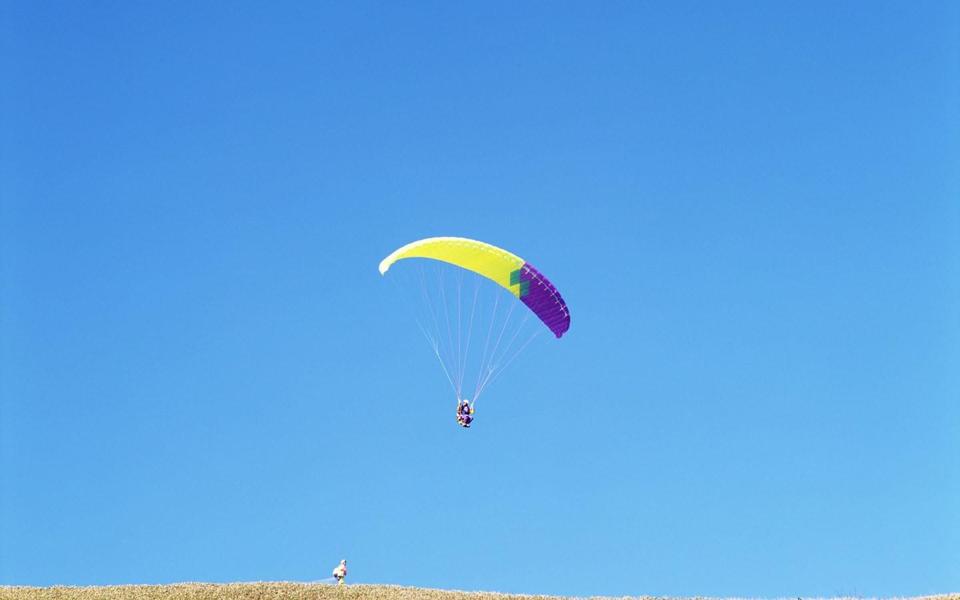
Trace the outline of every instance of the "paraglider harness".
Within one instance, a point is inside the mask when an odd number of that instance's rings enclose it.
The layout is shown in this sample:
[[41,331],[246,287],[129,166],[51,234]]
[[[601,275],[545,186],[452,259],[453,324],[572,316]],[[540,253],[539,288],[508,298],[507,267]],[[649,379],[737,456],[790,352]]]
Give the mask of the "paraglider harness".
[[470,400],[463,399],[458,401],[457,412],[457,420],[458,424],[465,428],[469,428],[472,422],[474,410],[469,401]]

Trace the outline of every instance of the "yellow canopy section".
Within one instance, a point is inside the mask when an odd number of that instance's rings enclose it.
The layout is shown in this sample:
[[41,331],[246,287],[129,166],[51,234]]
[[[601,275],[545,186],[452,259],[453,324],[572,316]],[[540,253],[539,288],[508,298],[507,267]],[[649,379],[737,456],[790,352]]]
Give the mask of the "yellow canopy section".
[[379,270],[382,275],[398,260],[409,258],[425,258],[443,261],[477,273],[497,283],[519,297],[520,293],[519,281],[511,286],[511,274],[522,267],[526,261],[507,251],[489,244],[471,239],[455,237],[434,237],[413,242],[398,249],[385,258],[379,265]]

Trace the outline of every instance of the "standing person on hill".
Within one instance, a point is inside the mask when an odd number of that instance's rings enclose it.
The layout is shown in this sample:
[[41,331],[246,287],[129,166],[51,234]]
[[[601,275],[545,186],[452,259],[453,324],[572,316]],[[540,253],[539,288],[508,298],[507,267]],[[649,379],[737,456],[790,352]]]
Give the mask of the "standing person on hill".
[[340,561],[340,564],[336,567],[334,569],[332,573],[333,577],[337,580],[337,584],[342,585],[347,574],[346,559]]

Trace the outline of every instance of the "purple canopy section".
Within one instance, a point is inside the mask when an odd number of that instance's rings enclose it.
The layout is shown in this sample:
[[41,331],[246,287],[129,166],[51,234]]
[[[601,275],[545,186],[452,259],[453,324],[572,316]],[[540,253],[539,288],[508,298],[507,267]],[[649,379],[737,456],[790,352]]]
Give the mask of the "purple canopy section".
[[554,334],[558,339],[570,328],[570,313],[562,297],[553,284],[529,263],[525,262],[520,269],[512,274],[511,283],[520,285],[520,298],[543,322]]

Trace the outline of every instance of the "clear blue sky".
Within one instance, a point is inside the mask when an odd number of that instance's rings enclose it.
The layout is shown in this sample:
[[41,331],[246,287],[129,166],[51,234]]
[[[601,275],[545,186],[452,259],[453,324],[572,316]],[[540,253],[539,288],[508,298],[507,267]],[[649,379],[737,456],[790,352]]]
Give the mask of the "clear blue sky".
[[[960,4],[950,2],[295,3],[4,3],[0,11],[0,584],[87,584],[319,579],[346,556],[353,581],[554,594],[793,595],[892,595],[960,591]],[[399,244],[428,235],[461,235],[494,242],[530,259],[560,287],[572,309],[572,329],[563,339],[530,352],[488,392],[474,430],[456,428],[447,384],[411,321],[394,304],[376,263]]]

